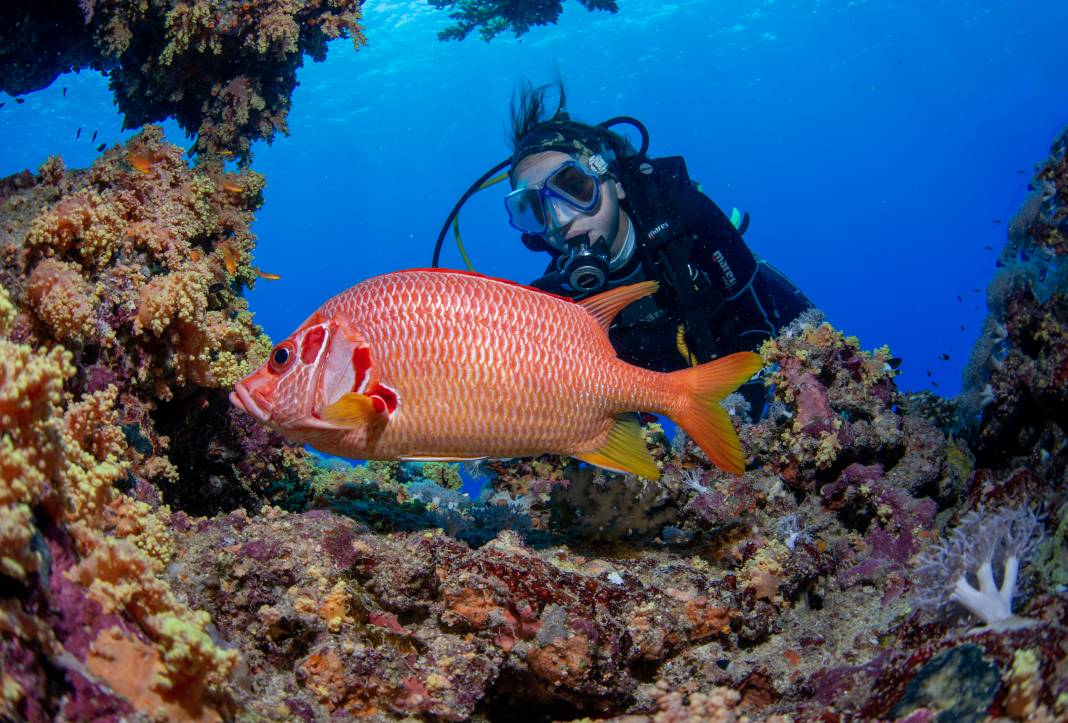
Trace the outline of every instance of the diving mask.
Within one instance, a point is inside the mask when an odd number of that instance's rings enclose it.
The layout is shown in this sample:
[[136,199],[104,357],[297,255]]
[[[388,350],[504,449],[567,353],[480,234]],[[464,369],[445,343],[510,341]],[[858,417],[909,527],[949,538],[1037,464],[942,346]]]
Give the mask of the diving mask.
[[569,160],[551,173],[541,184],[524,186],[508,194],[505,203],[511,225],[521,232],[538,235],[544,234],[553,226],[562,227],[582,213],[588,213],[596,209],[600,200],[600,177],[574,160]]

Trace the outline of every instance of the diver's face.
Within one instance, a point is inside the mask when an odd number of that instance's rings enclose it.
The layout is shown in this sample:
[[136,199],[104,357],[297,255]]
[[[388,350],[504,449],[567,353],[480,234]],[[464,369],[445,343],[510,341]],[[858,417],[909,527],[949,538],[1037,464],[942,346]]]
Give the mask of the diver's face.
[[[549,243],[560,250],[567,249],[566,240],[589,233],[591,241],[603,236],[612,246],[621,232],[619,200],[626,196],[620,183],[605,176],[600,179],[600,200],[597,206],[588,213],[578,212],[569,218],[561,218],[551,203],[548,211],[549,229],[544,236]],[[539,186],[566,161],[575,160],[588,169],[583,160],[558,151],[545,151],[525,157],[517,166],[514,176],[515,187]]]

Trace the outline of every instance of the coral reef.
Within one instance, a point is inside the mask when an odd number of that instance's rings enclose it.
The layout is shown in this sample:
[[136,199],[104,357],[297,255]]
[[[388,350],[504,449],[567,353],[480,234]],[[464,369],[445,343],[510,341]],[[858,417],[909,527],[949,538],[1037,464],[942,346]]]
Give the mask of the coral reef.
[[228,2],[170,0],[148,3],[131,0],[49,0],[6,3],[0,17],[0,90],[16,96],[49,86],[60,73],[87,68],[105,71],[127,129],[173,117],[195,140],[195,149],[202,154],[236,155],[247,160],[251,143],[258,139],[271,140],[278,131],[285,133],[290,100],[305,54],[318,61],[324,60],[329,39],[350,36],[357,47],[363,44],[359,0],[297,3],[280,0]]
[[[516,37],[522,36],[533,27],[556,23],[563,9],[561,1],[529,3],[505,2],[501,0],[427,0],[431,6],[438,9],[448,9],[454,24],[437,33],[440,40],[463,40],[476,28],[481,38],[488,42],[502,32],[509,31]],[[601,10],[613,13],[618,12],[618,3],[614,0],[578,0],[588,11]]]
[[69,351],[57,345],[49,351],[8,339],[14,307],[6,291],[0,288],[0,306],[6,310],[0,336],[0,451],[0,574],[9,582],[0,601],[0,627],[5,631],[0,656],[5,679],[1,712],[5,718],[29,720],[77,719],[129,713],[133,709],[162,712],[185,719],[220,717],[208,688],[222,686],[236,663],[238,653],[218,646],[206,633],[209,617],[184,605],[157,576],[172,550],[166,543],[166,508],[153,511],[118,493],[114,486],[128,474],[125,436],[119,425],[116,387],[86,393],[73,403],[63,384],[76,374]]
[[0,197],[4,221],[0,229],[0,276],[17,310],[11,324],[12,339],[34,346],[64,345],[75,370],[64,386],[74,396],[116,387],[120,398],[132,483],[157,482],[166,499],[196,513],[255,502],[249,486],[266,485],[298,466],[300,454],[231,411],[224,391],[266,354],[270,343],[253,323],[240,289],[256,282],[256,271],[248,264],[255,239],[248,228],[262,199],[263,179],[250,171],[234,175],[208,163],[193,172],[177,147],[164,142],[159,127],[148,127],[124,146],[109,150],[88,170],[68,170],[57,157],[46,161],[36,175],[20,176],[19,187],[7,182]]
[[[0,715],[17,720],[563,719],[593,717],[630,721],[1065,719],[1068,715],[1068,486],[1068,319],[1066,134],[1033,179],[1034,193],[1014,220],[961,399],[901,393],[895,384],[897,361],[886,347],[870,351],[812,312],[762,347],[774,401],[765,419],[750,422],[742,399],[724,400],[749,462],[745,475],[723,474],[688,438],[643,418],[645,439],[663,475],[656,483],[551,457],[472,464],[378,462],[355,466],[295,449],[228,405],[225,391],[270,349],[241,294],[257,281],[250,226],[265,180],[246,168],[230,173],[220,159],[283,127],[293,71],[304,52],[320,57],[327,38],[357,33],[357,4],[340,0],[300,5],[270,0],[237,4],[92,2],[12,5],[0,67],[3,87],[30,87],[81,63],[109,68],[129,121],[172,114],[199,133],[196,169],[151,126],[83,171],[67,169],[59,158],[0,182]],[[461,38],[477,27],[485,38],[555,20],[562,5],[432,1],[460,23],[443,36]],[[30,37],[52,44],[73,23],[69,44],[35,69],[15,69]],[[194,90],[185,71],[212,55]],[[952,614],[959,602],[987,625]],[[485,481],[481,495],[463,493],[473,477]],[[57,24],[44,29],[39,17],[51,7]],[[613,2],[582,2],[587,8],[616,10]]]

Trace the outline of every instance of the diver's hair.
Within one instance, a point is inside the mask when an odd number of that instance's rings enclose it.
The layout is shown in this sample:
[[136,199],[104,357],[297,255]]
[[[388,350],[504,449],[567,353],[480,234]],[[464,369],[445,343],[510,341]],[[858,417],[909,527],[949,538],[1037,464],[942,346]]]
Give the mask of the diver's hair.
[[[530,81],[525,79],[520,82],[513,93],[510,109],[511,129],[511,149],[515,149],[520,140],[541,123],[556,117],[565,110],[567,97],[565,85],[561,77],[557,76],[553,83],[535,87]],[[554,90],[557,99],[556,108],[551,115],[547,114],[548,98]]]
[[[561,76],[557,74],[553,83],[534,88],[528,79],[518,83],[512,97],[510,112],[511,120],[511,132],[512,166],[508,175],[514,180],[515,170],[526,156],[544,149],[556,150],[578,158],[579,149],[584,147],[591,156],[606,148],[613,152],[615,158],[609,161],[608,174],[618,180],[621,174],[619,160],[637,153],[627,137],[602,126],[596,126],[571,119],[566,111],[567,92]],[[538,127],[548,124],[555,137],[538,134]],[[556,107],[551,116],[548,112],[549,100],[553,94],[556,98]],[[536,134],[532,142],[524,143],[530,134]]]

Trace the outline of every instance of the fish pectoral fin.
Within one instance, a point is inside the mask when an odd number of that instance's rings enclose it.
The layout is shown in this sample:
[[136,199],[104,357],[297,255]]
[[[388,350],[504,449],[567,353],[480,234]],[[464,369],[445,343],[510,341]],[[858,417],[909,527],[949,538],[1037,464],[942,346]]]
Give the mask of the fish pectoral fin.
[[388,417],[384,409],[380,412],[376,400],[365,394],[349,392],[323,409],[321,415],[322,419],[339,427],[352,428],[373,423],[384,417]]
[[597,466],[614,471],[633,473],[649,479],[656,480],[660,478],[660,471],[648,450],[642,437],[640,423],[631,415],[619,416],[609,433],[607,441],[601,448],[588,453],[573,455],[578,459]]

